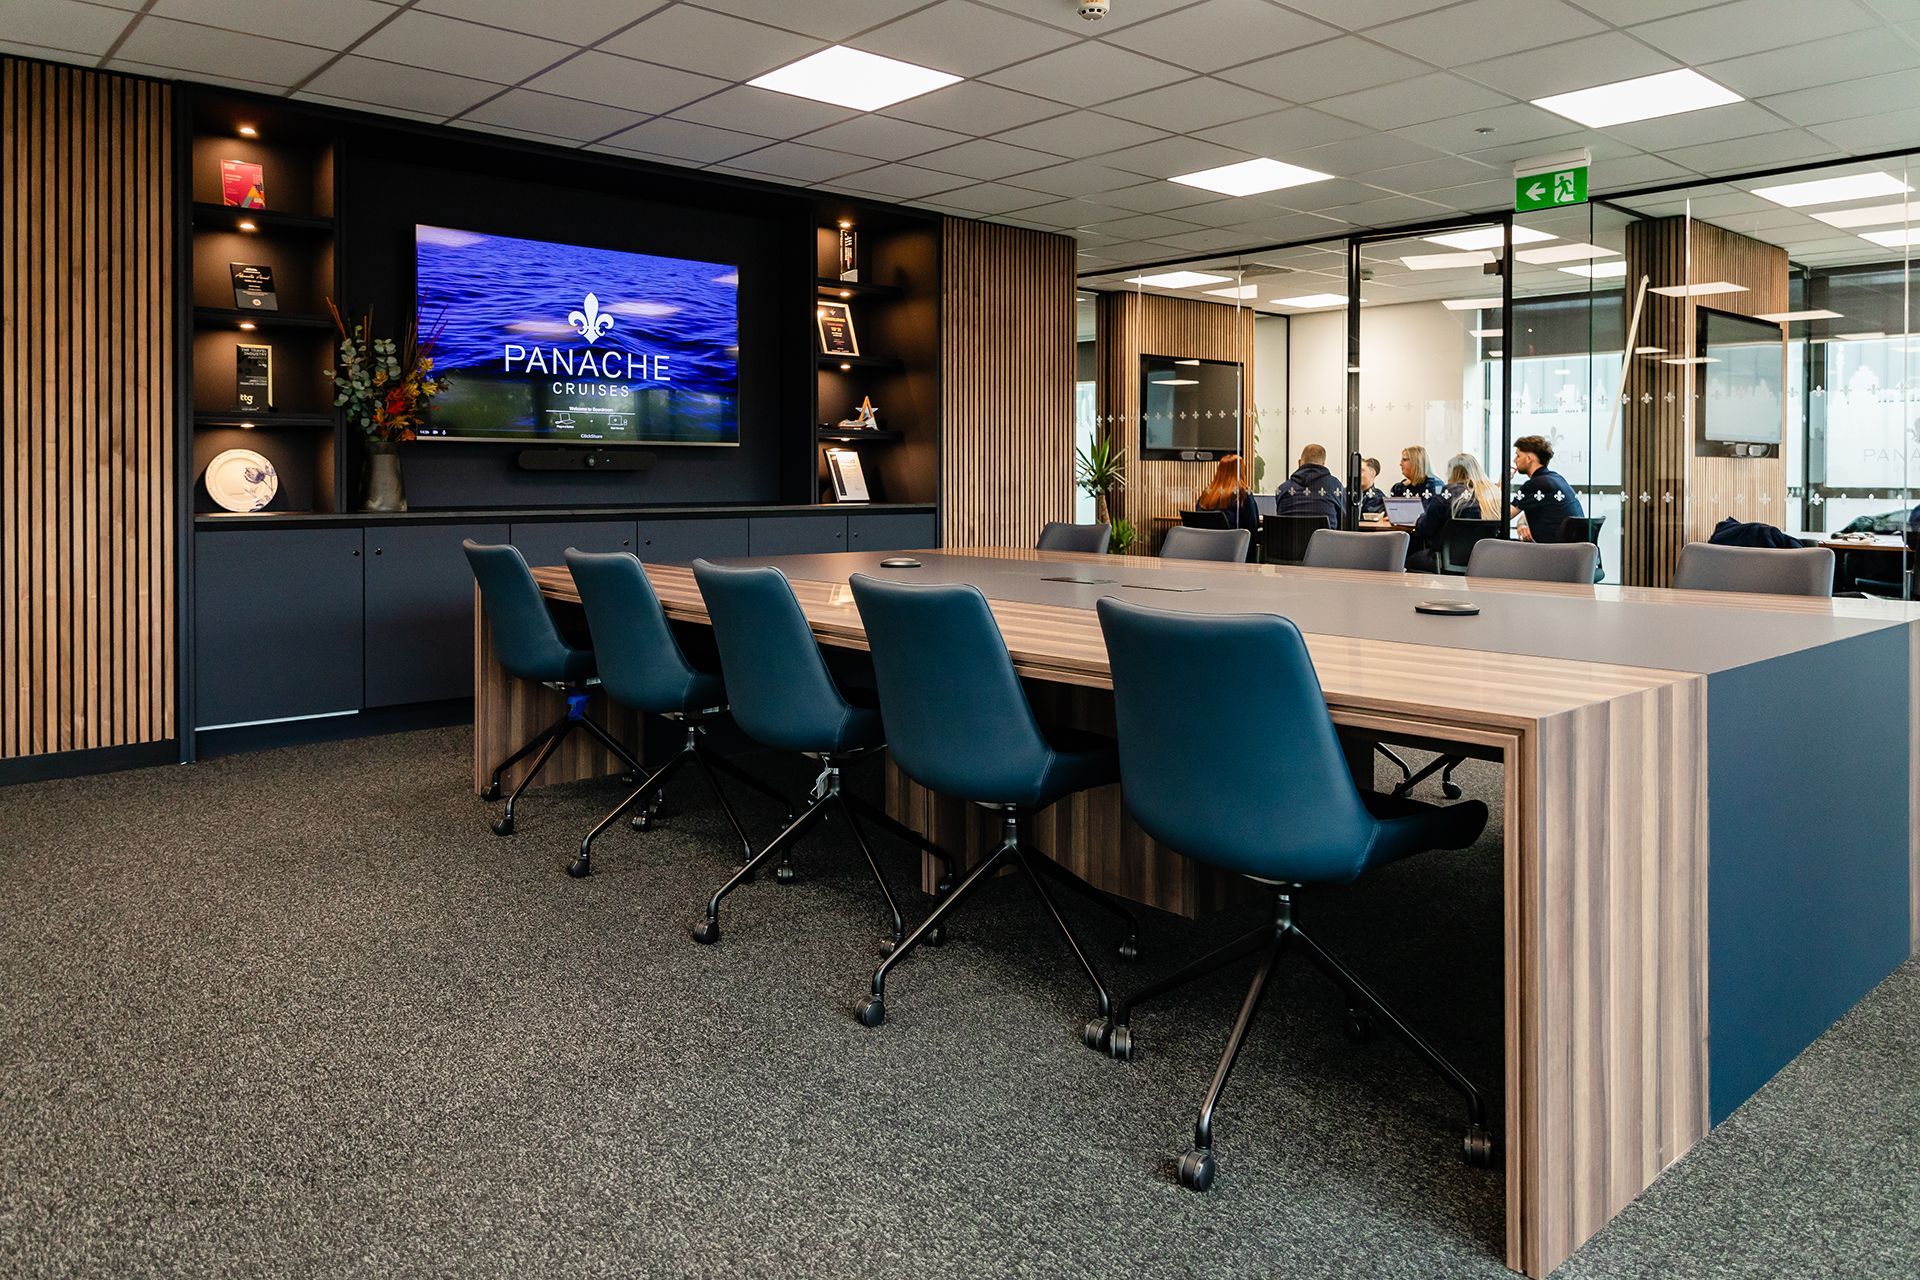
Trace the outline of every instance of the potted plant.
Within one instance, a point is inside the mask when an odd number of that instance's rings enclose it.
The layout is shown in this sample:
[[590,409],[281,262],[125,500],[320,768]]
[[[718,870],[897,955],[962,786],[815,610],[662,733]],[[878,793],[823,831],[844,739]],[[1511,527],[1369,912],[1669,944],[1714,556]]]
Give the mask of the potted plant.
[[326,302],[339,334],[337,368],[326,373],[336,387],[335,405],[345,409],[350,424],[360,431],[367,449],[365,495],[360,509],[375,512],[394,512],[407,510],[398,445],[414,440],[434,398],[446,384],[446,378],[434,374],[433,350],[439,336],[441,323],[423,338],[416,315],[401,339],[372,337],[372,311],[353,318],[351,325],[330,298]]
[[1132,554],[1137,537],[1137,532],[1131,522],[1123,518],[1118,518],[1111,521],[1108,553],[1114,555],[1127,555]]
[[1095,440],[1086,448],[1079,450],[1076,457],[1076,487],[1096,500],[1096,520],[1101,523],[1110,523],[1110,495],[1125,486],[1125,451],[1117,447],[1109,435]]

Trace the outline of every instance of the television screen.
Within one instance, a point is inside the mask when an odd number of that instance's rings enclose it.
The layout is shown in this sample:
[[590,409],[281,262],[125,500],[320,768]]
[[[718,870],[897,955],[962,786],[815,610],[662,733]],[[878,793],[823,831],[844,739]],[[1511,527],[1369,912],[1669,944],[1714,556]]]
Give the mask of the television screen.
[[416,227],[416,294],[423,334],[439,326],[435,366],[449,381],[434,403],[424,438],[540,443],[738,445],[738,271],[737,266],[420,225]]
[[1701,365],[1700,433],[1707,442],[1779,445],[1782,438],[1784,415],[1784,332],[1779,324],[1701,307],[1698,322],[1698,355],[1707,362]]
[[1148,457],[1203,453],[1226,454],[1240,449],[1240,429],[1242,365],[1234,362],[1155,356],[1141,357],[1142,454]]

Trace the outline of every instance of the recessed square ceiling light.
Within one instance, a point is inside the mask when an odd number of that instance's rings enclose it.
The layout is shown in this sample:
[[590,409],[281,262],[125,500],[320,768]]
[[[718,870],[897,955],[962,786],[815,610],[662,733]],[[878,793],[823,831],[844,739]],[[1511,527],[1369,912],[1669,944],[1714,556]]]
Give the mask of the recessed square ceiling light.
[[1744,101],[1742,97],[1688,68],[1603,85],[1533,100],[1533,104],[1592,128],[1603,128]]
[[[1461,250],[1491,250],[1500,248],[1503,243],[1502,227],[1492,226],[1445,234],[1424,237],[1427,241]],[[1515,245],[1553,240],[1558,237],[1531,228],[1515,226],[1512,230]]]
[[1841,314],[1830,310],[1813,309],[1758,315],[1753,318],[1761,320],[1782,323],[1843,318]]
[[1502,300],[1499,296],[1489,298],[1470,298],[1442,300],[1441,305],[1448,310],[1460,311],[1467,310],[1498,310],[1502,305]]
[[1662,364],[1683,366],[1712,364],[1721,362],[1716,358],[1710,357],[1671,357],[1661,360]]
[[1243,285],[1241,286],[1206,290],[1207,295],[1244,299],[1255,297],[1260,291],[1260,287],[1256,285]]
[[1476,338],[1490,338],[1503,336],[1503,329],[1496,327],[1490,328],[1475,328],[1470,330],[1470,335]]
[[854,49],[836,45],[746,82],[752,86],[863,111],[876,110],[959,82],[962,77]]
[[1849,200],[1904,194],[1913,190],[1908,184],[1884,172],[1872,172],[1755,189],[1752,194],[1782,205],[1792,207],[1837,203]]
[[1634,354],[1639,355],[1647,355],[1664,354],[1667,349],[1662,347],[1652,346],[1639,346],[1634,349]]
[[1515,255],[1517,259],[1528,264],[1545,265],[1562,262],[1619,256],[1620,251],[1588,243],[1555,245],[1541,249],[1517,250]]
[[1920,242],[1920,228],[1901,228],[1892,230],[1861,233],[1861,238],[1885,247],[1907,247]]
[[1846,333],[1832,335],[1836,338],[1849,341],[1878,339],[1886,337],[1884,331],[1862,331],[1858,332]]
[[1347,302],[1346,296],[1327,293],[1320,293],[1281,298],[1270,299],[1268,304],[1296,308],[1323,308],[1339,306],[1344,307]]
[[1879,226],[1908,223],[1920,209],[1920,204],[1904,202],[1902,203],[1811,213],[1812,218],[1838,228],[1849,229],[1866,226]]
[[1563,267],[1558,269],[1563,272],[1591,279],[1606,279],[1623,278],[1627,271],[1627,264],[1623,261]]
[[1188,270],[1176,270],[1155,274],[1127,278],[1126,283],[1150,287],[1170,289],[1187,288],[1205,284],[1221,284],[1229,282],[1231,277]]
[[1492,253],[1478,252],[1402,256],[1401,261],[1408,269],[1417,271],[1479,267],[1494,261]]
[[1173,177],[1170,181],[1234,196],[1246,196],[1330,179],[1332,175],[1271,159],[1260,158]]
[[1655,294],[1671,297],[1697,297],[1749,291],[1747,287],[1723,281],[1713,281],[1686,285],[1655,287],[1649,291]]

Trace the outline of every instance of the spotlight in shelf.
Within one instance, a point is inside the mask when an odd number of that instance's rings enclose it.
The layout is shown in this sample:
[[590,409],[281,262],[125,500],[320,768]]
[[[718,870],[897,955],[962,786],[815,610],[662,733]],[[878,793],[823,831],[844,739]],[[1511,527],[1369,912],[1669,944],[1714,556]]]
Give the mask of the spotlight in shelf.
[[248,331],[254,331],[257,327],[255,323],[250,321],[241,321],[238,326],[241,330]]
[[850,371],[851,367],[852,367],[850,363],[842,362],[839,366],[840,371]]
[[258,229],[257,224],[250,220],[243,219],[237,223],[239,231],[250,233],[257,232]]

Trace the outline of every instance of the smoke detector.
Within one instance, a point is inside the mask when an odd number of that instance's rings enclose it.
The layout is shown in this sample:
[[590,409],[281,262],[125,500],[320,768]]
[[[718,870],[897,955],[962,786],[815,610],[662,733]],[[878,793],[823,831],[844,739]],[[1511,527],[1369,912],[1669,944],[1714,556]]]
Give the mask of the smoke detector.
[[1083,19],[1089,21],[1097,21],[1105,17],[1110,9],[1110,0],[1080,0],[1076,7],[1078,15]]

